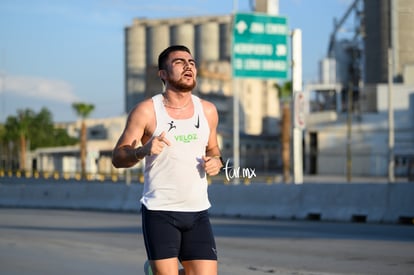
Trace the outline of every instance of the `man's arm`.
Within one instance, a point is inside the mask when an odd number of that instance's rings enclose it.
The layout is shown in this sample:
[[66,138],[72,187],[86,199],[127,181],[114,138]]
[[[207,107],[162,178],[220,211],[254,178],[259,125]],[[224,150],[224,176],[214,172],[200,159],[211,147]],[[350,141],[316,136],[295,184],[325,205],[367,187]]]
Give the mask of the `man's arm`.
[[206,155],[204,158],[204,168],[208,175],[212,176],[217,175],[220,171],[221,167],[223,166],[222,162],[220,149],[218,145],[217,135],[218,117],[218,113],[216,107],[211,103],[207,101],[202,101],[204,110],[210,129],[210,133],[206,150]]
[[[117,168],[126,168],[131,167],[148,155],[155,155],[160,153],[163,149],[165,145],[170,145],[170,142],[165,137],[165,131],[156,137],[151,137],[155,129],[155,116],[152,99],[148,99],[135,107],[129,114],[125,128],[116,145],[113,151],[112,160],[113,165]],[[142,146],[136,146],[142,142]]]
[[126,125],[114,149],[113,148],[112,161],[113,165],[117,168],[126,168],[131,167],[137,163],[137,162],[145,157],[145,155],[149,154],[148,149],[143,147],[137,147],[141,142],[143,138],[145,130],[147,126],[148,122],[148,115],[151,111],[151,101],[144,101],[136,106],[131,111],[127,119]]

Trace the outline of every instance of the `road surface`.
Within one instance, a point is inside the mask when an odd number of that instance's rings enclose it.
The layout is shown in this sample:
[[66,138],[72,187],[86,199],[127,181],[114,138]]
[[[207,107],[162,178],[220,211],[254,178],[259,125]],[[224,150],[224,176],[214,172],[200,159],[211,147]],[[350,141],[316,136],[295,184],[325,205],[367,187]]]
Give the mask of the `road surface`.
[[[212,222],[216,237],[219,256],[219,275],[229,275],[294,274],[299,275],[336,274],[414,274],[414,225],[405,225],[314,222],[310,221],[289,221],[225,218],[213,217]],[[120,275],[143,274],[143,265],[146,259],[139,213],[120,213],[35,209],[14,209],[0,208],[0,275],[20,275],[24,274],[37,275],[73,274]]]

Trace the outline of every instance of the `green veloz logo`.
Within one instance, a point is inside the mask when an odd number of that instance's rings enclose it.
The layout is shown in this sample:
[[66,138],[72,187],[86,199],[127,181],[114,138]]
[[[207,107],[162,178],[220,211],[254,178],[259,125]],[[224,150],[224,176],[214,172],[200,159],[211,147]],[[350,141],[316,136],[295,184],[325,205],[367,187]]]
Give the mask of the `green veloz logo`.
[[197,134],[195,133],[191,133],[193,134],[176,135],[174,137],[177,142],[189,143],[193,141],[197,140]]

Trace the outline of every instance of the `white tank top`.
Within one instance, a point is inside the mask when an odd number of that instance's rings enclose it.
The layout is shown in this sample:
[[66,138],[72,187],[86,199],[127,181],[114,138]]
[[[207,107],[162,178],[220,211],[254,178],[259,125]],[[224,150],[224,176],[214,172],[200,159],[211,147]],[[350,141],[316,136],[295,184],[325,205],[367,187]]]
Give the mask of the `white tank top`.
[[192,117],[188,119],[174,119],[169,116],[163,104],[163,96],[159,94],[152,98],[156,117],[156,129],[152,136],[158,136],[165,130],[166,137],[170,142],[171,146],[165,146],[162,152],[158,155],[146,156],[145,161],[144,184],[143,195],[141,199],[141,203],[151,210],[182,211],[200,211],[208,209],[211,206],[208,198],[206,173],[203,167],[203,161],[210,132],[208,122],[204,114],[203,108],[200,99],[192,94],[192,99],[194,106],[194,112]]

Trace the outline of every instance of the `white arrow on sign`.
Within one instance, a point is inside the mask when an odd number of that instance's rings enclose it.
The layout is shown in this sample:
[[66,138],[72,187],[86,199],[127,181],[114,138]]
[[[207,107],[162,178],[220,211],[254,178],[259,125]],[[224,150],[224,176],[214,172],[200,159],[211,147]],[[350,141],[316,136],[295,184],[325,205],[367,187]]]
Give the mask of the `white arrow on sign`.
[[243,34],[244,32],[247,28],[248,27],[245,21],[242,20],[237,23],[235,28],[236,28],[239,34]]

